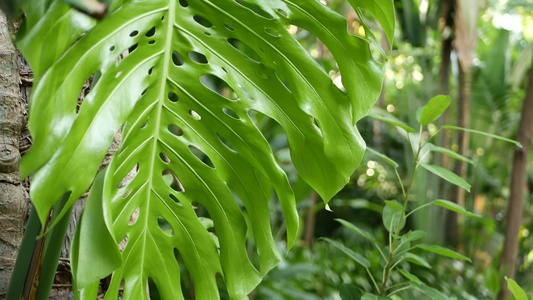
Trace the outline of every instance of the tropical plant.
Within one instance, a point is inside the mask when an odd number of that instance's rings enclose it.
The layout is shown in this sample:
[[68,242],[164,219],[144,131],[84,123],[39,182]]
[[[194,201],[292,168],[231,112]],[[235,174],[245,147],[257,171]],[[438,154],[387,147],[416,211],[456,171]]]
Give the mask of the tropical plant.
[[[461,130],[480,134],[513,143],[519,147],[520,143],[504,138],[482,132],[446,125],[437,130],[433,125],[433,130],[427,128],[431,135],[427,139],[423,138],[424,127],[433,124],[436,119],[443,114],[450,104],[449,96],[440,95],[435,97],[417,111],[416,118],[420,125],[418,136],[416,130],[385,112],[374,110],[368,115],[374,118],[388,123],[404,130],[411,146],[414,159],[414,165],[407,186],[405,187],[397,169],[399,164],[390,158],[370,148],[366,149],[393,167],[401,186],[403,202],[395,200],[386,200],[382,212],[382,222],[388,233],[388,246],[380,246],[375,235],[343,219],[336,219],[339,223],[372,243],[380,254],[379,266],[371,264],[371,260],[347,247],[340,242],[326,238],[322,238],[346,254],[355,262],[365,268],[372,283],[372,293],[363,289],[363,293],[355,286],[347,284],[341,286],[340,294],[343,299],[357,299],[353,296],[357,294],[364,299],[375,299],[382,296],[390,297],[398,294],[407,289],[413,288],[433,299],[449,299],[444,294],[428,285],[409,271],[412,264],[424,267],[431,268],[429,263],[417,252],[429,252],[450,258],[470,261],[469,258],[450,249],[439,246],[420,243],[426,232],[422,230],[417,230],[405,232],[404,228],[409,217],[415,212],[432,205],[436,205],[448,210],[471,217],[480,217],[466,210],[461,206],[448,200],[439,199],[417,206],[409,208],[409,202],[413,201],[412,192],[417,172],[424,170],[436,175],[450,183],[470,192],[470,184],[454,173],[439,166],[427,163],[429,153],[440,153],[473,165],[473,161],[451,150],[434,145],[430,142],[444,129]],[[381,280],[376,280],[374,274],[380,274]],[[402,274],[393,280],[393,273]]]
[[[71,206],[92,185],[89,197],[72,245],[72,262],[75,296],[81,299],[95,299],[100,279],[113,274],[105,299],[116,299],[123,285],[123,299],[156,298],[181,299],[179,258],[191,275],[198,299],[218,299],[217,278],[221,276],[232,299],[244,298],[281,259],[271,234],[268,206],[272,187],[282,206],[286,222],[288,249],[294,244],[298,223],[294,196],[288,181],[256,123],[258,119],[272,118],[284,128],[290,146],[292,161],[299,174],[326,202],[346,183],[363,156],[365,144],[354,125],[372,107],[380,92],[384,71],[383,64],[373,59],[369,46],[372,36],[365,38],[350,35],[346,30],[346,20],[318,1],[300,0],[209,0],[106,1],[108,15],[97,21],[64,3],[77,4],[82,10],[102,15],[86,6],[93,1],[51,1],[28,0],[23,7],[25,18],[17,37],[17,45],[34,70],[35,83],[30,104],[29,126],[34,139],[33,147],[22,161],[22,178],[32,175],[31,197],[35,207],[29,224],[43,224],[40,236],[46,238],[37,299],[47,299],[62,237]],[[303,28],[320,39],[333,55],[341,72],[344,91],[338,88],[323,69],[287,31],[289,25]],[[348,0],[357,12],[368,11],[380,22],[391,44],[394,30],[394,12],[392,1]],[[106,169],[98,172],[102,160],[116,132],[122,133],[121,146]],[[252,234],[259,258],[258,268],[250,262],[246,249],[247,227]],[[87,78],[92,82],[90,92],[77,110],[78,96]],[[18,273],[22,278],[31,262],[19,254]],[[13,299],[19,299],[23,288],[12,281],[9,293]]]

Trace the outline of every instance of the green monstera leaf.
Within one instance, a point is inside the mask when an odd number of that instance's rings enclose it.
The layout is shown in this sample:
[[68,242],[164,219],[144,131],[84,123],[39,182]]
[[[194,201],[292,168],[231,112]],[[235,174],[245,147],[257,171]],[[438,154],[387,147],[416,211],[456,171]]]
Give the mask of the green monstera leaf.
[[[298,223],[295,201],[287,176],[278,164],[268,143],[256,125],[259,118],[271,117],[284,129],[290,146],[292,160],[300,176],[327,201],[344,186],[362,158],[365,146],[354,124],[365,115],[379,95],[385,67],[372,58],[367,40],[349,34],[343,17],[315,0],[165,0],[109,1],[108,15],[99,23],[59,1],[30,1],[25,9],[27,18],[18,38],[18,45],[34,69],[36,84],[31,98],[29,124],[35,143],[23,160],[23,177],[33,173],[31,195],[42,222],[61,195],[70,193],[67,209],[95,182],[75,238],[73,264],[76,292],[80,298],[94,298],[99,279],[113,273],[106,299],[116,299],[123,282],[125,299],[147,299],[148,287],[155,287],[161,299],[182,299],[179,259],[192,275],[197,299],[218,299],[217,277],[223,278],[231,299],[244,298],[281,259],[271,233],[268,205],[273,188],[281,204],[285,216],[289,249],[295,243]],[[341,72],[345,92],[336,86],[322,68],[287,31],[289,24],[305,29],[323,42],[334,56]],[[99,167],[114,137],[120,129],[121,145],[106,170],[95,180]],[[259,257],[259,267],[249,261],[245,239],[249,225]],[[394,23],[392,2],[380,6],[380,20],[389,15],[387,28]],[[89,93],[77,110],[78,97],[87,78],[93,78]]]

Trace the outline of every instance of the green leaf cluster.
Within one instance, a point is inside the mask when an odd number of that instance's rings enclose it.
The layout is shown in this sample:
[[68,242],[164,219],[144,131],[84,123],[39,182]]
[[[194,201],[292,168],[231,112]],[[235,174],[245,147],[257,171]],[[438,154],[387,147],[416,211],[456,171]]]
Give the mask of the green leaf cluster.
[[[94,1],[64,0],[34,1],[23,6],[26,17],[16,42],[34,71],[35,83],[30,104],[29,127],[35,142],[22,163],[22,177],[33,174],[31,196],[42,224],[52,208],[59,208],[56,201],[66,194],[65,208],[54,210],[59,219],[66,218],[73,203],[92,186],[88,202],[74,237],[72,263],[76,295],[82,299],[93,299],[100,279],[113,274],[106,299],[116,299],[123,283],[123,299],[146,299],[149,293],[160,295],[162,299],[182,299],[178,258],[183,260],[194,281],[196,297],[203,299],[218,299],[217,278],[222,277],[231,298],[244,298],[281,259],[272,236],[268,205],[273,189],[284,211],[288,248],[294,244],[298,227],[295,199],[287,176],[274,157],[272,150],[258,126],[258,120],[271,118],[283,128],[290,146],[292,161],[299,174],[326,202],[344,186],[364,155],[365,144],[354,125],[373,105],[379,94],[384,74],[384,65],[372,59],[368,40],[350,35],[346,30],[346,19],[317,1],[301,0],[199,0],[107,0],[105,19],[97,21],[86,14],[102,14]],[[303,28],[320,39],[333,55],[341,71],[344,90],[339,89],[322,68],[288,32],[289,25]],[[394,30],[394,10],[391,0],[375,5],[374,1],[351,1],[354,7],[374,14],[391,41]],[[251,263],[245,246],[247,231],[252,233],[259,259],[259,267]],[[120,147],[105,170],[98,171],[114,137],[120,137]],[[90,84],[90,91],[80,106],[78,100],[84,84]]]

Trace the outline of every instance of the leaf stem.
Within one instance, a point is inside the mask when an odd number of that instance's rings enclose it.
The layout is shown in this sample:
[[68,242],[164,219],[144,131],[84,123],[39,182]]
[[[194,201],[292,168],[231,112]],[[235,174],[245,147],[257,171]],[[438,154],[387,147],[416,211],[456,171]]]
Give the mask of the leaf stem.
[[[401,225],[403,221],[407,218],[408,214],[406,212],[407,206],[413,185],[417,170],[420,164],[419,159],[422,147],[422,138],[423,126],[420,126],[418,148],[416,152],[411,142],[410,136],[408,133],[408,138],[414,158],[414,163],[413,170],[411,176],[409,185],[406,193],[404,193],[404,201],[402,213],[396,229],[394,235],[394,236],[398,236],[401,229]],[[389,260],[385,259],[386,263],[383,274],[382,283],[380,294],[381,296],[385,294],[386,289],[386,285],[390,275],[391,270],[393,270],[401,260],[400,260],[394,264],[392,264],[394,257],[396,246],[397,237],[393,239],[392,230],[392,225],[389,231],[389,243],[390,251]],[[394,219],[394,213],[391,221],[392,223]],[[402,184],[402,192],[404,190]],[[392,292],[394,293],[400,290],[402,289]]]
[[433,202],[429,202],[427,203],[426,203],[418,207],[417,207],[410,212],[406,215],[406,219],[408,217],[415,212],[421,209],[431,205],[433,204]]
[[391,296],[401,291],[406,290],[412,287],[411,286],[410,284],[409,286],[408,286],[401,288],[398,289],[390,293],[388,296]]
[[368,274],[372,281],[377,292],[379,291],[379,288],[374,278],[369,269],[370,268],[365,268]]

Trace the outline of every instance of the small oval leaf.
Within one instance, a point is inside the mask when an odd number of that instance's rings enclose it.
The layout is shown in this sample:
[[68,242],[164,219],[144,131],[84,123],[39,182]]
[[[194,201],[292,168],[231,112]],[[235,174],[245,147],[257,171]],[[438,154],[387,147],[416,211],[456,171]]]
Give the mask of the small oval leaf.
[[438,200],[433,201],[434,204],[442,207],[455,212],[472,217],[481,217],[480,215],[470,212],[465,209],[461,206],[457,204],[447,200],[438,199]]
[[376,241],[373,235],[370,233],[366,231],[361,229],[353,224],[345,220],[341,219],[334,219],[337,221],[347,228],[355,232],[361,236],[375,243]]
[[432,245],[420,244],[415,247],[417,247],[423,250],[447,257],[464,260],[471,262],[471,260],[467,257],[460,254],[450,249],[435,245]]
[[320,239],[324,240],[332,245],[347,255],[351,258],[356,262],[366,268],[370,268],[370,263],[366,258],[350,249],[345,246],[341,243],[337,241],[329,239],[330,238],[322,238]]
[[450,104],[451,101],[449,96],[443,95],[438,95],[433,98],[424,106],[420,115],[420,119],[419,120],[421,125],[426,125],[432,122],[436,119],[443,114]]
[[408,125],[391,115],[387,112],[383,110],[375,108],[372,108],[370,112],[366,115],[377,120],[388,123],[395,126],[399,127],[405,130],[406,132],[411,133],[416,133],[416,131]]
[[420,164],[423,167],[427,170],[436,175],[455,185],[459,186],[463,188],[470,193],[470,189],[471,185],[462,178],[457,175],[451,171],[436,165]]
[[529,298],[521,287],[512,279],[505,276],[505,280],[507,281],[508,287],[508,288],[511,292],[515,298],[517,300],[529,300]]
[[399,269],[398,270],[405,278],[418,285],[421,284],[421,280],[416,276],[412,274],[405,270]]

